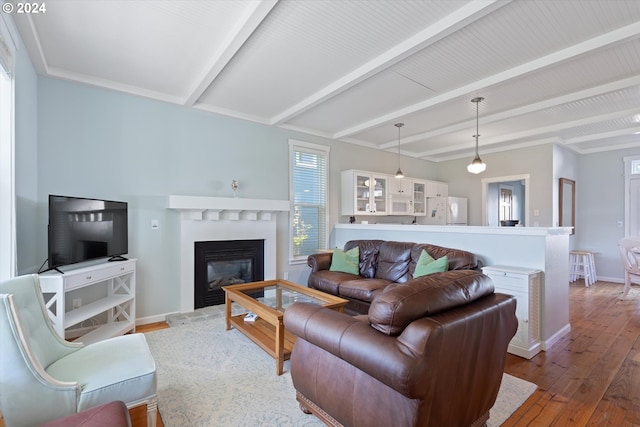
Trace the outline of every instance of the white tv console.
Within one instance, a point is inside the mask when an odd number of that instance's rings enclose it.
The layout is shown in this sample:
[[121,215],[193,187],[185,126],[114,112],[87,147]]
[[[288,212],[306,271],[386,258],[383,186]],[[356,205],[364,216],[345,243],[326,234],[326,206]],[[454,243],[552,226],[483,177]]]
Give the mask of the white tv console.
[[[129,259],[124,261],[110,262],[103,262],[83,267],[67,270],[62,274],[56,271],[45,272],[39,275],[40,283],[48,314],[57,333],[65,340],[66,331],[73,326],[80,327],[83,322],[102,314],[106,313],[106,323],[101,324],[86,334],[79,337],[77,341],[88,344],[126,333],[130,331],[135,331],[135,303],[136,259]],[[69,292],[88,287],[92,289],[85,293],[99,296],[77,308],[67,309],[70,305],[66,297]]]

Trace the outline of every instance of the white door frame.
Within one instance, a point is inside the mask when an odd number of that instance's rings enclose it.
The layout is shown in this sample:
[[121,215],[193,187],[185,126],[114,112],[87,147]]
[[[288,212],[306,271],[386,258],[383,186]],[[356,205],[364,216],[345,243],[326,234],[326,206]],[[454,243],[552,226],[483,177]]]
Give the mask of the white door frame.
[[631,212],[631,205],[632,200],[630,199],[631,193],[631,181],[640,180],[640,174],[632,174],[631,166],[632,162],[640,160],[640,156],[623,157],[624,167],[625,184],[624,195],[624,219],[625,237],[638,237],[636,236],[631,236],[632,231],[631,226],[632,217]]
[[529,221],[529,211],[530,207],[529,194],[530,194],[529,187],[530,174],[523,174],[519,175],[516,175],[486,178],[481,179],[482,189],[482,226],[488,226],[487,209],[487,197],[489,184],[503,182],[516,181],[523,180],[525,189],[525,211],[524,226],[530,226]]

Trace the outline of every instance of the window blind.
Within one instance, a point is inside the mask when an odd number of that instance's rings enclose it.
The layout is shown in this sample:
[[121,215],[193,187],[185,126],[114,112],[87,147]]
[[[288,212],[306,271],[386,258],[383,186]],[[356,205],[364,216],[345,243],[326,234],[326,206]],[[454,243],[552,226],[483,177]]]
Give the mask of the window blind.
[[292,202],[291,223],[291,259],[300,259],[326,248],[327,222],[327,152],[307,147],[293,145],[291,155],[291,198]]

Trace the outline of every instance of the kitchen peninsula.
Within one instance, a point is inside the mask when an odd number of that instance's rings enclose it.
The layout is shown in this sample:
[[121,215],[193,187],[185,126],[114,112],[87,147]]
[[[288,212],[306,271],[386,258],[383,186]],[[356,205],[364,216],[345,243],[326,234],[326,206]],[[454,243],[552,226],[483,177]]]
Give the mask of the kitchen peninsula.
[[457,226],[403,225],[395,224],[336,224],[334,232],[335,247],[342,248],[347,241],[357,239],[376,239],[427,243],[474,252],[484,266],[500,265],[531,268],[542,271],[540,310],[542,347],[544,351],[570,330],[569,317],[569,245],[570,227],[503,227]]

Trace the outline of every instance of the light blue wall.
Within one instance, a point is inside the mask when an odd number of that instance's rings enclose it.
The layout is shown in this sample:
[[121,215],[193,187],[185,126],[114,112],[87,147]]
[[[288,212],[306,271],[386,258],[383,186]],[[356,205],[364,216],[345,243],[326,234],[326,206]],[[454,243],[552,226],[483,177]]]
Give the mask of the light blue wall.
[[[294,132],[65,81],[41,77],[39,81],[38,104],[38,197],[42,219],[35,224],[41,242],[46,242],[46,206],[49,193],[129,201],[130,256],[138,258],[137,316],[142,318],[179,310],[179,299],[178,214],[165,209],[167,195],[231,196],[230,182],[233,178],[240,182],[239,197],[288,200],[288,142],[290,138],[330,146],[330,222],[342,221],[339,211],[340,171],[352,167],[395,173],[398,158],[393,154],[301,134]],[[291,280],[305,284],[308,273],[307,264],[289,265],[287,256],[288,224],[286,214],[278,219],[278,278],[287,270]],[[408,158],[403,164],[406,173],[421,178],[434,178],[430,162]],[[159,219],[160,229],[151,230],[151,219]],[[46,244],[41,244],[39,258],[46,259]]]
[[17,246],[17,264],[18,274],[32,272],[39,267],[43,260],[41,250],[46,245],[46,241],[36,225],[42,223],[38,206],[38,119],[37,110],[38,94],[38,81],[37,76],[22,42],[18,40],[16,56],[15,85],[15,163],[16,177],[15,181],[16,203],[16,235],[19,242]]
[[623,157],[640,155],[640,134],[637,148],[580,155],[578,159],[578,171],[576,181],[576,194],[577,210],[575,242],[575,248],[595,251],[596,269],[598,278],[622,280],[623,270],[619,255],[617,244],[618,240],[624,236],[624,227],[618,227],[617,222],[624,221],[624,170]]

